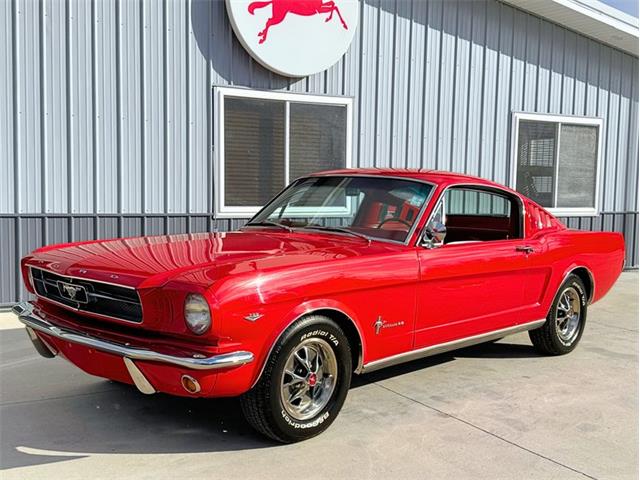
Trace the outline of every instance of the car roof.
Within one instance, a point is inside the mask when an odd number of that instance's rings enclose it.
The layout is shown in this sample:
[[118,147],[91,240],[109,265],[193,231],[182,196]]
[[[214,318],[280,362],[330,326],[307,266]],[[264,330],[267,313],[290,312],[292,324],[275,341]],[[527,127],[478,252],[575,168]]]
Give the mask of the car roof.
[[483,178],[459,173],[429,169],[405,169],[383,168],[356,168],[354,169],[342,169],[318,172],[311,175],[312,176],[349,175],[383,176],[394,177],[400,177],[430,182],[439,185],[446,186],[460,184],[468,184],[481,185],[493,187],[513,193],[518,193],[505,186],[500,184]]

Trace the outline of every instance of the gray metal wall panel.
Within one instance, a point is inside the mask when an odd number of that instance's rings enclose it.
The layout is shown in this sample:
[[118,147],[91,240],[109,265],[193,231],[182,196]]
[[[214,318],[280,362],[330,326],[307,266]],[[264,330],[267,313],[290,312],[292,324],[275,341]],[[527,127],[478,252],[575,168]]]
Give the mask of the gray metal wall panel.
[[[343,59],[327,71],[306,78],[288,79],[266,70],[247,54],[235,37],[227,18],[224,2],[203,0],[129,1],[105,0],[96,2],[15,0],[0,4],[0,60],[10,68],[0,71],[0,213],[50,215],[49,220],[2,218],[4,241],[14,237],[19,254],[40,243],[75,239],[214,229],[229,230],[245,220],[214,220],[206,214],[212,210],[214,192],[213,165],[215,155],[212,86],[235,86],[354,97],[354,166],[434,167],[477,174],[506,184],[510,169],[511,113],[515,110],[597,116],[604,118],[603,146],[601,217],[570,220],[581,228],[625,230],[630,265],[637,265],[638,139],[638,59],[497,1],[425,1],[362,0],[359,25],[352,46]],[[3,251],[3,263],[15,264],[14,257]],[[13,273],[3,271],[0,281],[5,286]],[[16,293],[3,287],[1,300]],[[194,214],[178,221],[171,214]],[[77,214],[71,221],[59,214]]]
[[69,148],[68,116],[67,73],[66,69],[67,61],[67,40],[66,35],[67,5],[63,2],[53,2],[44,4],[45,25],[43,47],[44,129],[44,173],[45,211],[49,213],[62,212],[68,212],[69,200],[68,170]]
[[[14,150],[14,141],[16,137],[16,131],[14,104],[15,98],[1,96],[0,101],[0,133],[0,155],[0,213],[8,213],[16,211],[14,200],[16,184],[14,166],[16,162],[16,156]],[[15,92],[14,77],[16,71],[14,50],[15,46],[14,37],[15,22],[13,20],[13,3],[0,1],[0,65],[6,66],[0,69],[0,92]]]
[[44,188],[42,162],[42,134],[43,120],[41,99],[42,95],[41,77],[42,69],[41,40],[41,13],[42,3],[26,1],[15,6],[15,47],[16,63],[11,67],[15,69],[16,81],[13,92],[5,92],[9,95],[3,95],[3,103],[8,103],[15,94],[17,101],[14,120],[17,137],[17,150],[14,154],[18,195],[16,208],[21,214],[42,211],[42,192]]
[[95,83],[94,87],[95,105],[95,151],[96,161],[94,190],[96,197],[96,213],[119,212],[119,121],[118,94],[119,90],[117,42],[116,43],[117,31],[115,0],[103,0],[95,3],[94,55]]
[[[118,127],[118,136],[119,150],[118,155],[119,211],[123,213],[142,213],[144,193],[150,187],[142,182],[143,163],[148,160],[148,156],[143,157],[143,147],[145,143],[142,103],[145,96],[142,91],[143,79],[143,66],[141,34],[141,6],[139,2],[122,1],[115,3],[117,31],[117,63],[116,68],[119,73],[116,93],[119,122]],[[154,57],[161,55],[161,46],[152,44],[153,52],[148,54]],[[154,2],[155,9],[161,8],[164,3]],[[155,112],[161,111],[162,105],[155,105]],[[161,120],[154,118],[154,124]]]

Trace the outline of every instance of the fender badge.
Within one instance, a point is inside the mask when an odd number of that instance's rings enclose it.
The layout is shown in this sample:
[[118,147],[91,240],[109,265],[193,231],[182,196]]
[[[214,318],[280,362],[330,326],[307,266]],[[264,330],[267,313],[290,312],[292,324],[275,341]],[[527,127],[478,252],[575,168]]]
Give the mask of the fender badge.
[[379,316],[376,321],[373,325],[375,329],[375,334],[378,335],[382,329],[396,327],[404,325],[405,321],[400,321],[391,323],[384,321],[381,316]]
[[263,315],[259,313],[256,312],[252,313],[251,313],[243,318],[249,321],[254,322],[263,317]]

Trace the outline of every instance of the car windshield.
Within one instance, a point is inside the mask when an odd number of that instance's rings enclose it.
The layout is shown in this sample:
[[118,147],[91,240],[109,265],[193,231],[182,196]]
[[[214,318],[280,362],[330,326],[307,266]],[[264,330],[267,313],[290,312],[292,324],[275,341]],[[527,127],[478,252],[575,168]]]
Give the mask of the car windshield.
[[319,176],[300,179],[295,182],[273,200],[250,221],[248,225],[265,226],[287,230],[298,229],[320,230],[360,236],[372,239],[379,239],[404,242],[408,239],[433,187],[429,184],[411,180],[383,177],[337,176]]

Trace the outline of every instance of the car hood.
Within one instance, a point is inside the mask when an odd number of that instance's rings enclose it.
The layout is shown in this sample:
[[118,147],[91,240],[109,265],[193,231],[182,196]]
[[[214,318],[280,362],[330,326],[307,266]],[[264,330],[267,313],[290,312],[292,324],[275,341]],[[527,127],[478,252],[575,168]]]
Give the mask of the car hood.
[[[223,233],[205,233],[159,236],[86,242],[40,248],[24,260],[26,265],[43,268],[59,274],[143,288],[159,286],[174,278],[188,276],[190,281],[205,285],[214,281],[222,273],[233,273],[326,261],[330,259],[361,255],[369,249],[366,241],[344,235],[276,232],[265,230]],[[215,267],[215,274],[211,273],[211,266]],[[205,270],[208,276],[202,277]]]

